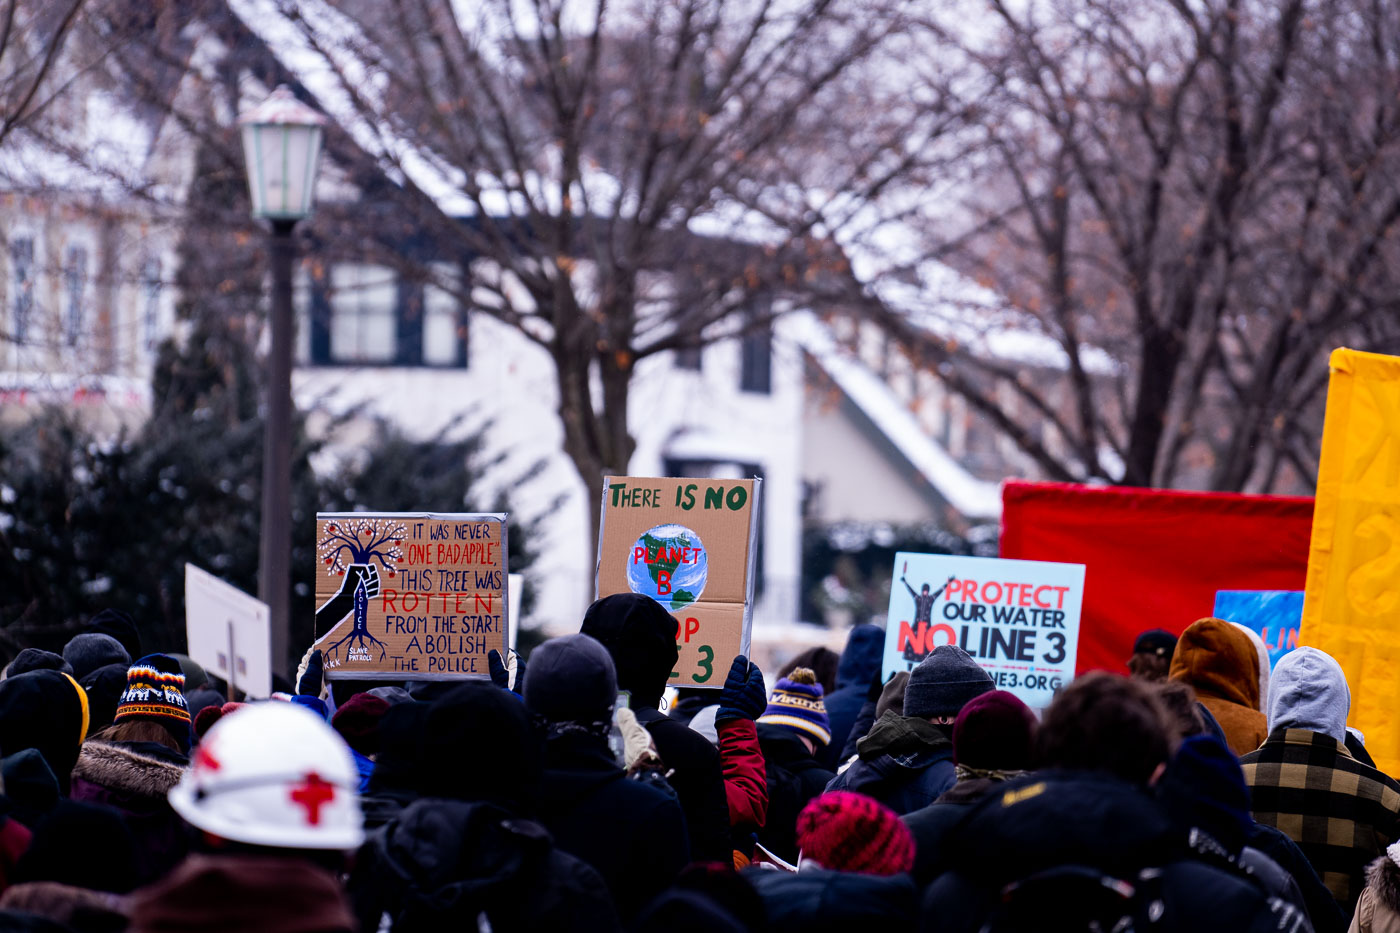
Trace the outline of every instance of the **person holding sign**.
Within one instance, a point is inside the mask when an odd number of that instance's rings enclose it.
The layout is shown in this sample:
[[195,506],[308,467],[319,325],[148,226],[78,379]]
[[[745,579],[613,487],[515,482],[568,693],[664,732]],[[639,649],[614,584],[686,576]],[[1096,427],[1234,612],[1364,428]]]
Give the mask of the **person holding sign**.
[[664,763],[675,772],[668,778],[684,809],[690,836],[692,859],[727,863],[732,859],[729,810],[718,751],[701,734],[659,712],[660,701],[679,657],[675,618],[651,597],[622,592],[597,600],[587,609],[580,632],[597,640],[606,648],[614,663],[618,688],[631,692],[631,706],[639,722],[648,730]]

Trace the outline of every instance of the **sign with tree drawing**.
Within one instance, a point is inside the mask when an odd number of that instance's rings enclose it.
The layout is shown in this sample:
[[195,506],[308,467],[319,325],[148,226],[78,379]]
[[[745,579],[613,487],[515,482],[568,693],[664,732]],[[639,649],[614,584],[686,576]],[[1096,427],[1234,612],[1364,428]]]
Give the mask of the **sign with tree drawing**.
[[317,519],[316,646],[323,651],[327,679],[438,680],[487,676],[487,654],[493,648],[505,653],[507,642],[507,531],[505,514],[381,513],[319,513]]

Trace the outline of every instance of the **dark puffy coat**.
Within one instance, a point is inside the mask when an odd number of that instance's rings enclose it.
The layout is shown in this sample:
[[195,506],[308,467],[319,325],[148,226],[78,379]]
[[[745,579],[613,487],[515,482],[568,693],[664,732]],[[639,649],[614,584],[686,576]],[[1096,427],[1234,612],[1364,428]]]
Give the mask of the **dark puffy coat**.
[[879,719],[868,735],[858,743],[858,759],[829,783],[827,790],[844,790],[862,793],[872,797],[902,815],[929,805],[954,784],[956,778],[951,741],[943,732],[926,720],[904,717],[890,710]]
[[923,906],[924,929],[955,933],[981,929],[997,906],[1000,893],[1007,884],[1050,869],[1079,865],[1133,883],[1142,869],[1160,869],[1156,898],[1162,902],[1161,930],[1208,931],[1310,930],[1300,911],[1268,894],[1248,877],[1195,860],[1179,845],[1179,833],[1160,804],[1143,789],[1106,775],[1065,772],[1048,772],[1010,782],[987,796],[946,833],[940,872],[928,889]]
[[637,719],[648,731],[664,764],[675,772],[666,778],[676,792],[682,806],[689,835],[692,859],[699,861],[730,862],[732,858],[729,809],[718,750],[702,735],[650,708],[636,710]]
[[538,811],[539,820],[549,831],[559,848],[598,870],[612,895],[620,917],[625,921],[668,886],[689,861],[689,845],[682,811],[676,799],[662,790],[628,779],[613,759],[604,740],[578,733],[568,733],[550,738],[546,746],[545,768]]
[[620,929],[615,910],[600,876],[592,867],[556,848],[545,829],[535,822],[515,818],[495,805],[426,797],[409,805],[397,817],[372,833],[360,851],[349,886],[361,930],[377,930],[382,916],[388,913],[394,933],[486,929],[479,921],[482,914],[496,933],[526,933],[541,930],[611,931]]
[[973,804],[978,802],[989,793],[1003,786],[1003,782],[985,778],[976,778],[958,782],[928,806],[904,815],[902,819],[914,837],[916,845],[916,859],[912,874],[917,885],[922,888],[932,881],[938,865],[947,860],[944,851],[944,837],[971,809]]
[[1274,827],[1252,822],[1248,839],[1249,846],[1267,856],[1285,871],[1297,885],[1307,911],[1309,919],[1316,933],[1339,933],[1346,929],[1348,920],[1328,889],[1323,883],[1297,844],[1283,832]]
[[705,737],[659,712],[658,705],[679,655],[675,642],[677,621],[652,598],[629,593],[609,595],[595,602],[587,611],[580,632],[597,640],[606,648],[614,663],[618,688],[632,692],[632,706],[640,723],[647,728],[665,765],[674,772],[667,777],[680,799],[690,837],[692,857],[698,861],[732,862],[730,818],[719,752]]
[[759,745],[764,759],[769,801],[767,822],[759,834],[759,841],[767,848],[788,862],[796,863],[798,851],[795,835],[795,826],[798,814],[810,800],[821,794],[834,775],[820,764],[793,730],[779,725],[760,723],[757,728]]
[[760,894],[769,920],[769,929],[775,931],[801,930],[805,933],[853,933],[860,930],[907,930],[912,927],[917,905],[916,888],[908,875],[881,876],[822,870],[806,870],[799,872],[752,870],[744,873]]
[[829,719],[831,739],[827,746],[818,750],[817,759],[823,766],[832,771],[841,763],[840,754],[848,739],[863,706],[872,680],[880,671],[883,658],[884,630],[874,625],[865,624],[852,627],[837,671],[836,689],[823,699]]
[[182,777],[188,763],[184,757],[157,743],[112,743],[89,741],[83,745],[72,776],[71,799],[79,801],[110,806],[123,814],[136,846],[139,879],[144,883],[163,877],[185,857],[188,851],[188,839],[183,822],[169,805],[166,794]]

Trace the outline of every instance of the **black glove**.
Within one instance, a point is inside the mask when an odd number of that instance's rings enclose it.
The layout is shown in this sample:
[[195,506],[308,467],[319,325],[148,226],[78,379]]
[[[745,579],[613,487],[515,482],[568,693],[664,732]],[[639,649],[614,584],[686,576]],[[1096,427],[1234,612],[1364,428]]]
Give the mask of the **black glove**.
[[[488,654],[488,668],[490,678],[495,685],[510,692],[510,682],[509,671],[499,651],[493,648]],[[523,688],[525,672],[525,662],[522,656],[516,654],[516,688],[512,692],[520,695]]]
[[297,694],[319,697],[323,686],[323,655],[321,649],[315,649],[308,661],[306,670],[297,686]]
[[877,702],[882,694],[886,681],[882,679],[882,671],[877,671],[874,675],[866,695],[867,702]]
[[734,659],[720,695],[719,708],[715,720],[716,724],[739,719],[755,720],[764,713],[767,705],[766,690],[761,670],[755,665],[750,665],[746,656],[738,655]]

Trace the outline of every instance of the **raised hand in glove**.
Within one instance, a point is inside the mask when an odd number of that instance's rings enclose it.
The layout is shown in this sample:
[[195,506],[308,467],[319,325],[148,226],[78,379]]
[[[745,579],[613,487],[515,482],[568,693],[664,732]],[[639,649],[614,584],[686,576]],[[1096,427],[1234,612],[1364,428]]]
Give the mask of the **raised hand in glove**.
[[720,695],[719,709],[715,719],[717,724],[732,720],[741,719],[755,720],[764,713],[767,706],[766,690],[762,673],[757,665],[751,665],[745,656],[739,654],[734,659]]
[[488,672],[491,680],[496,686],[520,695],[523,685],[525,670],[524,658],[512,650],[511,654],[515,670],[514,684],[512,688],[511,672],[498,650],[492,649],[488,654]]

